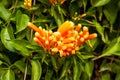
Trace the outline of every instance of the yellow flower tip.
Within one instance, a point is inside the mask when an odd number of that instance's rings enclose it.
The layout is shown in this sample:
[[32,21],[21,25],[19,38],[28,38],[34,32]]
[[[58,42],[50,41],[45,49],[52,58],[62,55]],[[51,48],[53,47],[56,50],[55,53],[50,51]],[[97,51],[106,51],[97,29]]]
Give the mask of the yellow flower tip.
[[88,31],[88,27],[84,26],[83,29],[83,31]]
[[93,33],[95,39],[97,37],[97,33]]
[[66,50],[68,48],[65,46],[66,45],[62,46],[62,50]]
[[75,46],[75,50],[79,50],[79,49],[78,45],[76,48]]
[[59,53],[60,53],[60,57],[62,57],[64,54],[62,50],[60,50]]
[[88,39],[92,39],[97,37],[97,34],[95,33],[91,34],[90,34],[88,38]]
[[87,39],[89,35],[90,34],[87,34],[83,36],[85,40],[86,39]]
[[80,38],[80,41],[83,42],[84,42],[85,39],[84,38]]
[[75,54],[75,50],[72,50],[71,53],[74,54]]
[[52,52],[57,53],[58,52],[58,48],[52,48]]
[[47,39],[45,42],[46,45],[49,45],[49,41]]
[[41,35],[37,32],[35,32],[35,35],[36,37],[39,36]]
[[35,37],[32,39],[36,42],[38,42],[38,39]]

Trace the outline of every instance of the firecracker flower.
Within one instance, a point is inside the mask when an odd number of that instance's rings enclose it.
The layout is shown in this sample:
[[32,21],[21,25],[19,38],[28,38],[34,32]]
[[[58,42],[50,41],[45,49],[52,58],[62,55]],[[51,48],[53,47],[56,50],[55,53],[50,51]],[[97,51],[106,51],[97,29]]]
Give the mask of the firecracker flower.
[[58,3],[62,4],[67,0],[49,0],[50,4],[55,5],[53,4],[58,4]]
[[31,10],[32,2],[32,0],[24,0],[24,5],[26,9]]
[[35,26],[35,25],[30,22],[28,23],[28,27],[34,30],[35,32],[36,30],[35,34],[34,41],[38,43],[42,48],[43,46],[43,49],[48,51],[50,53],[54,54],[58,54],[61,56],[59,57],[66,56],[67,56],[71,54],[76,54],[76,51],[79,50],[79,46],[80,46],[86,42],[86,41],[97,37],[97,34],[95,33],[89,34],[88,27],[84,26],[83,29],[84,30],[79,30],[83,27],[82,26],[81,24],[75,25],[74,24],[72,21],[66,21],[62,24],[61,24],[56,32],[54,32],[50,30],[49,31],[44,29],[41,27],[39,27],[39,28]]

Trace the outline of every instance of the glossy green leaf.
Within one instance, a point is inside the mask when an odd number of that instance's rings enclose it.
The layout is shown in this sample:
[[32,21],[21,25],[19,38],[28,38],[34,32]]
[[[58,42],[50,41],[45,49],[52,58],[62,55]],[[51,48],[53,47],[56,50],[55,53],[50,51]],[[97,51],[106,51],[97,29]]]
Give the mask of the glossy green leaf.
[[100,80],[111,80],[110,75],[111,74],[107,72],[103,72],[102,75],[102,79]]
[[15,50],[13,48],[10,41],[13,39],[14,39],[13,31],[11,26],[3,28],[2,27],[1,36],[1,40],[4,45],[8,50],[13,51]]
[[15,33],[17,33],[25,29],[26,28],[29,21],[29,17],[25,14],[22,14],[21,11],[18,11],[16,15],[16,26],[17,32]]
[[75,1],[71,3],[69,7],[69,9],[71,17],[72,17],[76,14],[74,13],[77,12],[79,10],[78,3],[79,2]]
[[29,43],[28,41],[24,40],[15,40],[11,41],[12,46],[18,51],[20,52],[18,53],[26,57],[29,56],[30,56],[31,53],[30,52],[26,47]]
[[9,60],[8,56],[4,55],[6,54],[0,53],[0,59],[4,61],[9,64],[11,64],[10,60]]
[[48,0],[37,0],[44,4],[48,4],[46,5],[50,4],[48,1]]
[[2,3],[0,3],[0,18],[1,18],[6,21],[8,20],[11,14],[7,9],[6,10]]
[[1,66],[3,62],[0,60],[0,64]]
[[47,70],[45,77],[45,80],[51,80],[53,76],[53,69],[50,68],[50,66]]
[[104,11],[105,16],[110,23],[113,24],[115,21],[117,17],[118,8],[116,4],[117,4],[117,1],[113,1],[115,2],[112,2],[105,6],[103,11]]
[[14,72],[10,69],[9,69],[4,72],[6,73],[3,73],[2,77],[1,75],[1,80],[15,80],[15,76]]
[[54,56],[51,56],[51,58],[52,64],[56,72],[57,72],[57,64],[56,60]]
[[89,77],[89,79],[92,75],[94,67],[94,62],[92,61],[88,61],[85,65],[85,70],[86,72]]
[[85,12],[87,5],[88,1],[86,0],[82,0],[84,7],[84,12]]
[[103,54],[100,56],[99,57],[109,56],[114,55],[120,56],[120,43],[111,43],[105,50],[104,48]]
[[59,76],[59,80],[61,80],[66,74],[66,73],[70,66],[70,61],[68,60],[67,59],[63,66],[60,77]]
[[104,27],[100,25],[97,21],[93,21],[93,23],[96,28],[96,29],[98,32],[102,37],[103,42],[106,42],[106,40],[104,36]]
[[106,62],[108,61],[104,60],[101,65],[100,68],[99,72],[110,71],[111,71],[111,66]]
[[51,14],[54,18],[58,26],[62,24],[64,20],[63,18],[63,14],[60,14],[57,7],[56,6],[52,6],[51,9]]
[[120,80],[120,72],[118,72],[115,78],[115,80]]
[[[24,73],[25,73],[25,70],[26,64],[24,59],[22,59],[17,61],[14,63],[14,67],[15,66],[21,71]],[[28,67],[27,74],[31,74],[30,66],[28,64]]]
[[91,0],[91,4],[92,3],[94,7],[98,7],[103,6],[110,2],[112,0]]
[[81,69],[80,64],[77,60],[75,56],[73,59],[74,64],[73,71],[73,80],[79,80],[80,76],[82,72]]
[[31,60],[32,72],[31,76],[31,80],[40,80],[40,79],[42,72],[42,68],[40,62],[37,60]]

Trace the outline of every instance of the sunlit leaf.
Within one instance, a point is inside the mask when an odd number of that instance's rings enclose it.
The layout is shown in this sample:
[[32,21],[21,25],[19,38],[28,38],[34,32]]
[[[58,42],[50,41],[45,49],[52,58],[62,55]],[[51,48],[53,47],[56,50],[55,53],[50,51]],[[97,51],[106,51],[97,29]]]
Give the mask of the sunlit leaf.
[[91,0],[91,4],[92,3],[94,7],[98,7],[103,6],[110,2],[112,0]]
[[9,69],[4,72],[6,73],[3,73],[2,77],[1,75],[1,80],[15,80],[15,76],[14,72],[10,69]]
[[18,11],[16,15],[16,24],[17,32],[15,33],[17,33],[25,29],[26,28],[29,21],[29,17],[25,14],[22,14],[21,11]]
[[40,80],[41,75],[42,71],[42,68],[40,62],[37,60],[31,60],[32,70],[31,80]]
[[24,40],[15,40],[11,41],[12,46],[18,51],[20,52],[18,53],[24,56],[30,56],[31,53],[30,52],[26,47],[29,43],[28,41]]
[[[26,64],[24,59],[22,59],[17,61],[14,63],[14,67],[15,66],[21,71],[24,73],[25,73],[25,70]],[[27,74],[31,74],[31,70],[29,65],[28,67]]]
[[102,79],[100,80],[111,80],[110,75],[111,74],[107,72],[103,72],[102,75]]
[[117,1],[113,1],[115,2],[112,2],[105,6],[103,12],[104,10],[104,13],[109,22],[112,24],[114,23],[117,17],[117,15],[118,9],[116,3],[117,5]]
[[0,64],[1,66],[3,62],[0,60]]
[[1,40],[4,45],[8,50],[13,51],[14,51],[14,48],[12,46],[10,41],[13,39],[14,39],[13,31],[11,26],[3,28],[2,27],[1,36]]
[[50,66],[47,70],[45,77],[45,80],[51,80],[53,75],[53,69],[50,68]]
[[94,67],[94,62],[92,61],[88,61],[85,65],[85,70],[86,72],[89,77],[89,79],[92,75]]
[[8,20],[11,14],[7,9],[6,10],[2,3],[0,3],[0,18],[4,19],[6,22]]

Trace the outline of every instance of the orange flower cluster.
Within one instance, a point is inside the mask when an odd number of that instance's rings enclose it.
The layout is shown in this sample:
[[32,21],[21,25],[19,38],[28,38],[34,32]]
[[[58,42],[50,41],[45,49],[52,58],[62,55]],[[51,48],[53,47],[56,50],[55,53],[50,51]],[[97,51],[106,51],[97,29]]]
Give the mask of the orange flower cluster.
[[83,25],[79,24],[75,26],[73,22],[69,21],[64,22],[61,26],[60,26],[56,32],[48,31],[44,29],[42,29],[42,27],[37,28],[35,25],[29,22],[28,25],[28,27],[34,30],[35,32],[36,30],[34,41],[38,43],[38,44],[44,48],[44,50],[48,50],[46,51],[50,52],[54,53],[52,54],[59,53],[60,57],[64,56],[68,56],[70,54],[75,54],[77,49],[78,50],[79,50],[79,46],[83,44],[86,41],[97,37],[97,34],[96,33],[90,34],[89,33],[88,29],[85,25],[83,28],[83,30],[80,30],[82,26]]
[[60,3],[61,4],[62,4],[67,0],[49,0],[49,1],[52,5]]
[[30,10],[32,5],[32,0],[24,0],[24,5],[26,9]]

